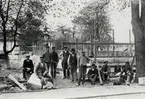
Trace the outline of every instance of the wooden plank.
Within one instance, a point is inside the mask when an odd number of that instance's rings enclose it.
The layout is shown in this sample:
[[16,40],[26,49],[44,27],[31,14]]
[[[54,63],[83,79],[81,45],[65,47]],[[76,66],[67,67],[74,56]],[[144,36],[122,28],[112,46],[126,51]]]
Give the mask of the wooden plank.
[[25,86],[20,83],[11,75],[9,75],[8,78],[10,79],[16,84],[23,90],[26,91],[27,90]]

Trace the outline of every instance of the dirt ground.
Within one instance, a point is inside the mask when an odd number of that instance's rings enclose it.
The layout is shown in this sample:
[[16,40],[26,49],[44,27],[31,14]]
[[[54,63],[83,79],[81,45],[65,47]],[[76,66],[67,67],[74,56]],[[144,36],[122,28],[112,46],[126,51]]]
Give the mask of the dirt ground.
[[[5,70],[0,70],[0,88],[5,87],[3,86],[7,86],[6,84],[8,83],[7,80],[8,79],[8,81],[10,81],[9,78],[7,78],[5,80],[5,76],[6,77],[10,74],[14,76],[17,80],[21,80],[22,78],[22,69],[17,69],[11,70],[3,69]],[[72,84],[71,79],[63,79],[62,74],[63,76],[62,71],[58,71],[60,72],[58,73],[56,79],[54,79],[54,84],[55,88],[59,89],[66,88],[73,88],[78,87],[77,84],[78,83],[73,83]],[[1,91],[8,92],[6,91],[11,92],[21,92],[22,90],[18,87],[12,87],[12,88],[5,90],[3,90]],[[87,80],[85,84],[86,85],[82,85],[83,87],[87,87],[90,88],[96,86],[100,86],[99,82],[98,81],[96,85],[91,85]],[[111,82],[108,84],[106,85],[112,85],[112,81],[113,83],[112,79]]]

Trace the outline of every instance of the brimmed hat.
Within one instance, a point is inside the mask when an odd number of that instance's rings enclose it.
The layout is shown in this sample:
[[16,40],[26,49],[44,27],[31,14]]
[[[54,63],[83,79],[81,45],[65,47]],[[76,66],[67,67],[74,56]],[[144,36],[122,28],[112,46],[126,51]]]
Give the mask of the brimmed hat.
[[104,63],[108,63],[108,61],[104,61]]
[[64,48],[67,48],[67,46],[64,46]]
[[44,56],[40,56],[40,58],[44,58]]
[[126,64],[130,64],[127,60]]
[[75,51],[74,47],[73,49],[72,47],[71,51]]
[[29,57],[30,57],[30,54],[27,54],[24,56]]
[[94,65],[95,67],[97,66],[93,63],[91,66],[93,67]]

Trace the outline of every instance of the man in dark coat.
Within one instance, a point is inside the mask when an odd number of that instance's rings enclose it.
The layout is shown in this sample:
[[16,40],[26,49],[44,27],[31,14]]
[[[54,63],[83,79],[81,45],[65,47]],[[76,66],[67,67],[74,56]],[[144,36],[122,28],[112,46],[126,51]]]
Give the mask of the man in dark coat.
[[129,62],[126,62],[125,66],[121,72],[120,77],[120,81],[122,82],[126,82],[127,85],[131,85],[130,84],[133,78],[134,72],[133,74],[133,70],[130,65]]
[[62,79],[70,78],[70,71],[68,65],[68,58],[70,54],[67,47],[65,45],[64,49],[60,54],[60,56],[63,56],[62,62],[62,66],[64,78]]
[[77,56],[75,52],[75,49],[73,49],[72,48],[71,53],[69,56],[68,61],[71,73],[72,78],[72,82],[76,82],[77,78]]
[[42,56],[44,60],[44,61],[47,65],[48,71],[49,73],[49,70],[51,63],[50,55],[49,46],[46,47],[47,50]]
[[52,47],[51,60],[51,74],[52,78],[56,78],[56,73],[57,65],[59,61],[58,55],[55,50],[55,47]]
[[109,66],[108,65],[108,61],[105,61],[103,67],[101,69],[101,73],[102,79],[103,81],[108,83],[110,77],[110,73],[111,71]]
[[25,60],[23,62],[23,78],[27,80],[28,78],[29,80],[29,78],[33,72],[34,70],[34,66],[32,60],[30,59],[30,55],[27,55]]
[[88,74],[88,79],[89,79],[92,85],[94,85],[96,80],[97,80],[98,76],[98,71],[95,64],[92,64],[91,68],[89,70],[87,76]]

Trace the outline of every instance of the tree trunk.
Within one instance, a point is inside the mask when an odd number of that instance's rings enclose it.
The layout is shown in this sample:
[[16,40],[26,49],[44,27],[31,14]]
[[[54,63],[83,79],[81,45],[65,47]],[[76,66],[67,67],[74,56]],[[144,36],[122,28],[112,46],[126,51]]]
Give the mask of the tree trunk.
[[5,54],[5,59],[8,70],[10,67],[9,57],[8,54]]
[[[133,1],[132,2],[132,23],[133,31],[135,39],[135,48],[136,64],[136,78],[143,77],[145,77],[145,6],[143,3],[142,6],[142,14],[140,18],[139,17],[139,3],[137,1],[139,0],[135,0]],[[144,2],[145,2],[145,0],[141,0]]]
[[7,51],[7,45],[6,36],[4,36],[4,41],[3,45],[4,57],[7,67],[8,68],[10,68],[9,57]]

